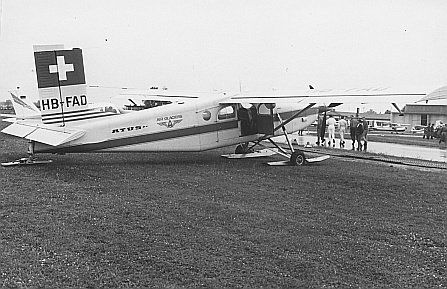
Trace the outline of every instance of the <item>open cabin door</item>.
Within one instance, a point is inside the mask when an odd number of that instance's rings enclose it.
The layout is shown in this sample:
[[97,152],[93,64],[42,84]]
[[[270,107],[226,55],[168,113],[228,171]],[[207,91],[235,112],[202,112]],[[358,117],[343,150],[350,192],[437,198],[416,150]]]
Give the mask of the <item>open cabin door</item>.
[[274,133],[274,126],[273,109],[275,106],[275,104],[260,104],[258,108],[257,125],[258,133],[273,135]]
[[240,104],[237,111],[240,130],[240,136],[242,137],[252,135],[254,135],[258,133],[258,127],[257,129],[258,121],[258,115],[257,108],[255,105],[249,104]]

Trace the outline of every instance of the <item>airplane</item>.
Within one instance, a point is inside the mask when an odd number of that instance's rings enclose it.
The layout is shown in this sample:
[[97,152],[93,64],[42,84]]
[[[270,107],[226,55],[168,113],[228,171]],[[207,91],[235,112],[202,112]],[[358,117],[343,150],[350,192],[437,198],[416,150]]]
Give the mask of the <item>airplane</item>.
[[[284,157],[286,161],[273,163],[277,165],[298,165],[324,160],[328,156],[312,159],[306,157],[303,151],[294,147],[288,135],[306,128],[316,121],[320,112],[337,106],[344,102],[363,102],[367,99],[378,102],[411,96],[424,96],[426,93],[397,92],[389,88],[314,89],[284,93],[267,94],[214,92],[210,93],[188,93],[154,89],[126,92],[123,96],[131,99],[137,97],[160,104],[144,109],[125,111],[111,104],[91,104],[87,93],[82,50],[78,48],[66,49],[61,45],[34,45],[34,55],[40,106],[40,113],[37,119],[35,109],[16,117],[12,124],[2,130],[3,133],[29,140],[28,157],[1,165],[39,164],[50,162],[35,160],[35,153],[54,153],[59,154],[97,152],[188,152],[203,151],[236,145],[235,154],[225,155],[231,158],[272,155],[276,153]],[[287,149],[275,142],[275,136],[284,135],[287,141]],[[262,147],[262,151],[254,152],[254,147]],[[19,107],[25,103],[15,102]],[[272,145],[265,145],[267,141]]]
[[396,134],[405,132],[408,129],[403,125],[398,123],[394,123],[387,121],[385,122],[378,122],[374,124],[377,124],[373,126],[369,129],[372,131],[385,132],[390,132],[391,134],[396,133]]

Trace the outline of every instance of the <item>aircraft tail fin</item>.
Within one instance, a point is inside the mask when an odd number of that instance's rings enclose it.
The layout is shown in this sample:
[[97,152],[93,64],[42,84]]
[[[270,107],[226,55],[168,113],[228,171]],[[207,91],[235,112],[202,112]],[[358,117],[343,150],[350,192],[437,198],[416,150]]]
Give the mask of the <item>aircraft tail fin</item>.
[[14,108],[15,114],[17,119],[24,119],[37,118],[41,116],[40,110],[37,108],[35,104],[24,96],[19,90],[19,89],[14,90],[16,91],[9,91],[12,98],[12,103]]
[[65,51],[63,45],[34,45],[34,55],[38,86],[42,119],[44,124],[57,124],[63,126],[68,122],[71,122],[88,119],[89,112],[83,61],[82,50],[78,48]]

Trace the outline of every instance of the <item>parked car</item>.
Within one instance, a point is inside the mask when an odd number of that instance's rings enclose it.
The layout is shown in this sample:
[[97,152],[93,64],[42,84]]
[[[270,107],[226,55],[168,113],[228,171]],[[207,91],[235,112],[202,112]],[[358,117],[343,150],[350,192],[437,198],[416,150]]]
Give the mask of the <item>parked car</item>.
[[413,134],[423,134],[424,132],[424,130],[426,126],[419,125],[415,125],[417,126],[411,127],[413,128],[409,131]]

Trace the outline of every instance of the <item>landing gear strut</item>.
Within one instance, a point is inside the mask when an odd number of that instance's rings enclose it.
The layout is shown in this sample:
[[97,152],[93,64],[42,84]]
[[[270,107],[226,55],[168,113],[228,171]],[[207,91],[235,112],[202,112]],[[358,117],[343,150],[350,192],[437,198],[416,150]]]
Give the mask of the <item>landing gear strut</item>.
[[30,140],[28,144],[28,149],[27,154],[28,152],[28,157],[21,158],[15,161],[5,163],[1,163],[2,166],[8,166],[25,165],[44,164],[50,163],[53,161],[49,160],[44,160],[40,161],[34,159],[34,152],[35,142],[31,140]]
[[28,160],[29,162],[33,162],[34,152],[35,142],[31,140],[29,140],[28,145],[28,152],[27,150],[28,156]]

